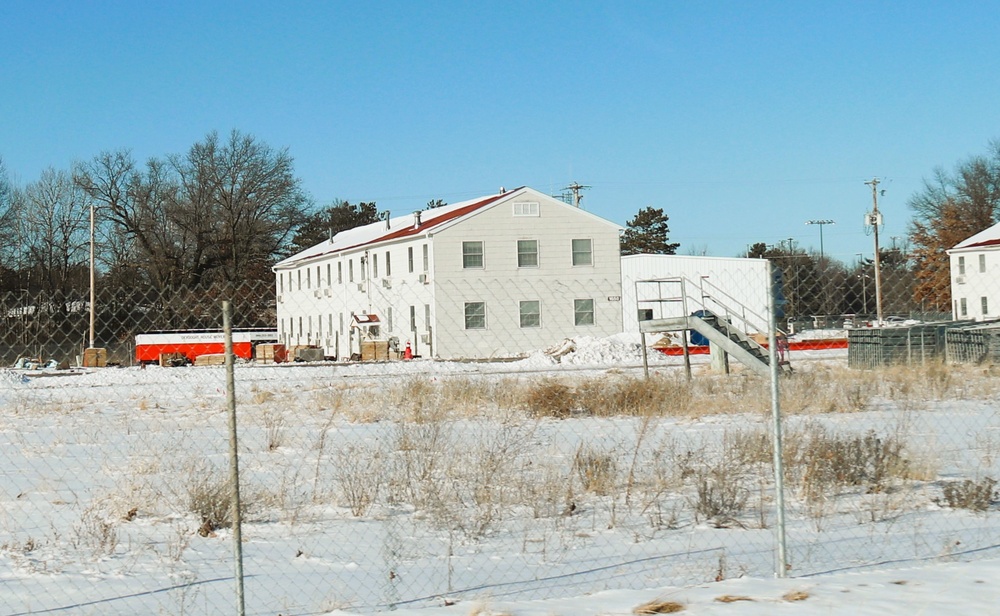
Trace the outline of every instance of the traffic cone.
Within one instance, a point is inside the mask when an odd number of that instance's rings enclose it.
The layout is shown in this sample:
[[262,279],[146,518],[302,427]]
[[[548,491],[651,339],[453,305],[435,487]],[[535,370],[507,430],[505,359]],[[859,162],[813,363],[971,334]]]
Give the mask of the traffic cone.
[[411,346],[409,341],[407,341],[403,354],[403,360],[411,360],[413,356]]

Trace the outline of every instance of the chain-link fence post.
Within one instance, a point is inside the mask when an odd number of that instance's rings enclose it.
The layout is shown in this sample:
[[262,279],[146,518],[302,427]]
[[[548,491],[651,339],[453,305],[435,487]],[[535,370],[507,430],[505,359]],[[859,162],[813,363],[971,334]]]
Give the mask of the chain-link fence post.
[[225,347],[226,387],[229,433],[229,450],[233,546],[236,588],[237,612],[240,616],[244,616],[245,610],[242,541],[242,524],[238,454],[238,443],[235,386],[234,361],[232,326],[232,309],[229,301],[225,299],[222,303]]

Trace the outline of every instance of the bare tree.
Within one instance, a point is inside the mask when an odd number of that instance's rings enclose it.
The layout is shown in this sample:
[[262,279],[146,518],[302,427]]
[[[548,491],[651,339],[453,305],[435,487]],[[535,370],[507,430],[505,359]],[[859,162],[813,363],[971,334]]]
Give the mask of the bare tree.
[[233,130],[228,140],[223,143],[213,132],[183,155],[168,156],[165,160],[151,159],[140,170],[129,151],[105,152],[77,168],[76,182],[98,201],[119,236],[111,271],[126,271],[129,267],[141,269],[147,282],[157,288],[222,281],[271,280],[269,266],[286,251],[292,235],[304,219],[307,200],[292,172],[292,159],[285,150],[277,151],[252,137]]
[[89,226],[90,204],[89,195],[75,185],[69,172],[49,168],[42,172],[39,180],[26,186],[18,208],[23,227],[22,243],[28,254],[30,266],[37,273],[42,289],[65,293],[72,289],[86,286],[87,265],[89,258]]

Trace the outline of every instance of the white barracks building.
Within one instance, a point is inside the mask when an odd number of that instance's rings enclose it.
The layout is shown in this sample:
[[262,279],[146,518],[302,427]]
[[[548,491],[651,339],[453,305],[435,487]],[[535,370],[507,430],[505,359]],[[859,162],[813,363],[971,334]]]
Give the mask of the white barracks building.
[[1000,222],[962,241],[949,251],[953,319],[958,320],[972,319],[978,321],[997,319],[1000,315]]
[[448,359],[514,357],[579,336],[605,337],[623,331],[618,225],[524,186],[515,190],[393,218],[340,233],[275,265],[279,340],[287,345],[318,345],[326,356],[343,358],[358,352],[362,337],[396,341],[400,350],[409,342],[415,355]]

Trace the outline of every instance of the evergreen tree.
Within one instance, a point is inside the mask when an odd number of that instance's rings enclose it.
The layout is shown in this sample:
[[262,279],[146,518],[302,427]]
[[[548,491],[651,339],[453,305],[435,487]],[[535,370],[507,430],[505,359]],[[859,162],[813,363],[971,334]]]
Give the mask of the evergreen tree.
[[675,254],[680,243],[669,243],[668,238],[669,231],[668,222],[669,218],[661,208],[646,207],[640,210],[626,225],[626,229],[621,239],[620,248],[622,255],[645,254]]

